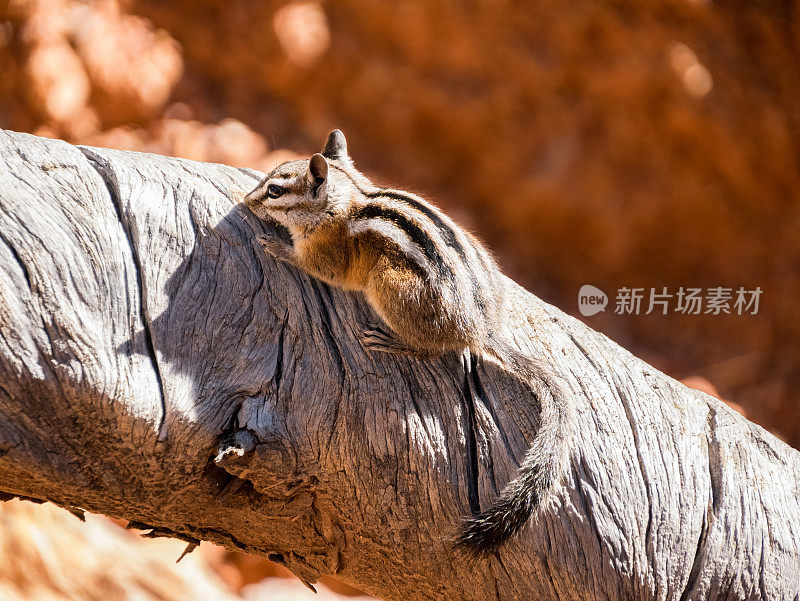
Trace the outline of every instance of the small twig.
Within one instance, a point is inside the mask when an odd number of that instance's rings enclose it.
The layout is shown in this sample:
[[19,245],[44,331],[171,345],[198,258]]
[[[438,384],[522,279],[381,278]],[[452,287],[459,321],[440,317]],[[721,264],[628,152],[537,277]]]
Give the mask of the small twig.
[[188,543],[186,547],[182,553],[176,561],[176,563],[179,563],[184,557],[192,552],[199,546],[197,543],[191,542],[189,543]]

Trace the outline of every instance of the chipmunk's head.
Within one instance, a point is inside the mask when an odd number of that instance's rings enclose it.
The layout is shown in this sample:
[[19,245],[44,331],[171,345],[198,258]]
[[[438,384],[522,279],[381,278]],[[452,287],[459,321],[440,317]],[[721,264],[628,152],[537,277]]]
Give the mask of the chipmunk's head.
[[330,195],[329,170],[329,161],[349,162],[344,135],[338,130],[334,130],[329,136],[322,153],[314,154],[310,159],[286,162],[276,168],[245,197],[244,202],[259,218],[276,221],[293,232],[311,230],[326,219],[334,216],[334,204]]

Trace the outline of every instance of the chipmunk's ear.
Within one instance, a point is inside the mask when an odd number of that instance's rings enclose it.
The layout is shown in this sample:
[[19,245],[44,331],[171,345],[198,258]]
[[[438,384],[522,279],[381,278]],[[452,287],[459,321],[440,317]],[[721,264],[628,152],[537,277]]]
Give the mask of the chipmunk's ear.
[[325,144],[322,154],[325,157],[332,160],[349,161],[345,136],[339,129],[334,129],[329,135]]
[[309,169],[308,173],[309,181],[313,195],[317,196],[320,190],[327,181],[328,175],[328,163],[325,157],[321,154],[317,153],[312,156],[309,162]]

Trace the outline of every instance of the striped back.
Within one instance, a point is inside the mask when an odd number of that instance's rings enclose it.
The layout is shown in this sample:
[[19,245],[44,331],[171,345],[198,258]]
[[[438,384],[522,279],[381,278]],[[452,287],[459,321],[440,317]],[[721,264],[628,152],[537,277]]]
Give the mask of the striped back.
[[[486,310],[486,298],[494,295],[498,270],[489,253],[470,235],[463,230],[437,208],[416,195],[398,190],[376,187],[360,174],[332,163],[331,166],[349,182],[360,199],[352,205],[349,217],[352,232],[356,234],[367,232],[379,236],[389,245],[396,247],[442,289],[442,294],[449,297],[458,304],[473,303],[481,310]],[[470,294],[465,297],[464,290],[469,290]]]

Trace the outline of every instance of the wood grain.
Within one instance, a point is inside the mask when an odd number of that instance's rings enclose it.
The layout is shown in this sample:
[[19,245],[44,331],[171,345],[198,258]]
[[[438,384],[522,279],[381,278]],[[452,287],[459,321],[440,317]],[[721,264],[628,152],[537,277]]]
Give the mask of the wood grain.
[[800,454],[716,400],[673,381],[593,330],[514,285],[514,339],[523,350],[542,356],[564,375],[577,407],[578,430],[568,472],[553,503],[496,556],[474,564],[451,550],[448,541],[472,502],[485,506],[512,476],[538,426],[538,404],[521,383],[489,359],[475,363],[453,355],[430,361],[365,354],[356,333],[376,318],[361,297],[336,290],[264,255],[251,242],[268,228],[237,203],[260,176],[255,172],[152,155],[81,147],[18,133],[0,132],[0,409],[0,490],[148,524],[161,534],[212,541],[281,561],[307,583],[327,573],[383,598],[393,600],[454,599],[712,599],[795,600],[800,598]]

